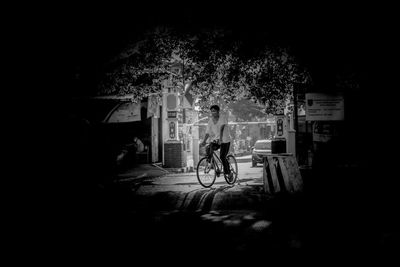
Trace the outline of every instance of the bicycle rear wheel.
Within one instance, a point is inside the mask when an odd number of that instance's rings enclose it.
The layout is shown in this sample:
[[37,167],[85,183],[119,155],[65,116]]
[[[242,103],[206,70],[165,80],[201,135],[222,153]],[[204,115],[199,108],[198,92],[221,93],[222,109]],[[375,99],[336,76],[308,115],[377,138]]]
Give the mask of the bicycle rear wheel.
[[215,182],[216,176],[215,168],[212,161],[210,162],[207,161],[207,157],[203,157],[198,163],[196,172],[197,174],[197,178],[199,182],[202,186],[207,188],[212,186]]
[[232,179],[229,179],[229,176],[225,174],[224,173],[224,177],[227,183],[229,184],[233,184],[236,182],[238,174],[238,169],[237,162],[234,156],[232,155],[228,155],[227,158],[229,164],[230,172],[234,174],[233,175]]

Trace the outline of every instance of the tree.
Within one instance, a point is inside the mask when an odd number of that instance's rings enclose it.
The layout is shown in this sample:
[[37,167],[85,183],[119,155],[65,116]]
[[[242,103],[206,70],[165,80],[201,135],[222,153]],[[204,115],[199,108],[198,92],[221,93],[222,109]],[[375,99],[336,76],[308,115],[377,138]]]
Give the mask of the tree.
[[296,63],[294,58],[290,56],[286,49],[280,48],[273,48],[269,47],[260,52],[260,53],[257,57],[250,61],[248,63],[245,67],[245,80],[248,87],[250,98],[255,100],[260,103],[266,106],[266,113],[273,114],[283,109],[287,100],[291,100],[293,97],[293,85],[296,83],[301,83],[303,84],[310,83],[310,78],[307,72]]
[[[189,82],[192,84],[192,93],[199,100],[195,103],[203,110],[207,109],[212,104],[219,104],[223,109],[228,108],[228,103],[234,103],[245,98],[250,99],[264,106],[267,113],[273,113],[279,109],[283,109],[286,99],[290,98],[292,90],[292,83],[296,82],[305,83],[310,81],[307,72],[298,65],[293,57],[288,53],[288,49],[266,45],[259,45],[256,51],[234,31],[225,29],[201,29],[191,32],[165,27],[159,27],[145,33],[139,40],[123,51],[112,61],[99,84],[99,94],[132,94],[134,102],[141,99],[152,93],[161,93],[161,82],[168,78],[172,84],[183,90],[185,84]],[[177,71],[172,70],[174,65]]]
[[228,104],[229,110],[230,110],[232,115],[236,117],[236,121],[257,121],[261,119],[265,120],[267,118],[267,114],[265,112],[265,107],[262,105],[251,100],[243,99],[240,100],[236,102]]

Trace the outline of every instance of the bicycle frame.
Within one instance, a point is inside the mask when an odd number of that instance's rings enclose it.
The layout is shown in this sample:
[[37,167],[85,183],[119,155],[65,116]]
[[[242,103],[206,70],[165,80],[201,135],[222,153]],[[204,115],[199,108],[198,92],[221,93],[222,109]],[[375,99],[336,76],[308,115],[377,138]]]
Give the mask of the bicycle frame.
[[[238,169],[236,160],[234,156],[230,153],[228,153],[227,158],[229,166],[230,173],[234,172],[233,173],[233,177],[224,172],[224,168],[222,160],[218,154],[214,149],[211,155],[210,162],[207,156],[203,157],[199,162],[196,170],[197,174],[197,178],[199,182],[202,186],[207,188],[212,186],[215,182],[215,178],[220,176],[222,174],[228,184],[232,185],[236,182],[237,178],[237,171]],[[207,176],[212,168],[214,170],[214,174],[211,173],[212,177]],[[203,174],[206,180],[202,180]],[[233,160],[232,162],[231,157]]]
[[[216,169],[218,172],[218,177],[219,175],[219,174],[224,173],[223,169],[223,163],[221,159],[216,152],[216,150],[213,151],[213,155],[212,157],[214,161],[214,165],[218,168]],[[228,153],[227,156],[230,155],[234,156],[230,153]],[[221,166],[222,168],[220,168]]]
[[[213,161],[215,168],[216,166],[216,170],[219,177],[219,174],[223,173],[223,165],[222,161],[218,155],[217,155],[215,151],[213,151],[213,159],[214,163]],[[222,169],[220,167],[221,165]]]

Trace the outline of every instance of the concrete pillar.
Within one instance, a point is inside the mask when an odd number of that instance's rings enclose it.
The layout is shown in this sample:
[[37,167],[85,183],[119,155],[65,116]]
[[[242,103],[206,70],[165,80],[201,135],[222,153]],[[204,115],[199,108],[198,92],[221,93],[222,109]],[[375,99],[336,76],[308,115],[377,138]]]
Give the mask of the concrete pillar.
[[179,139],[178,117],[179,107],[179,99],[177,90],[167,81],[165,81],[163,89],[163,106],[162,110],[163,114],[162,120],[163,130],[163,166],[170,168],[181,168],[185,166],[187,161],[185,152],[183,149],[183,143]]
[[167,104],[166,95],[168,92],[168,86],[166,81],[163,85],[162,92],[162,113],[161,117],[162,121],[162,146],[162,164],[165,165],[165,149],[164,144],[168,138],[168,130],[167,111]]
[[[192,142],[193,148],[192,146],[193,160],[193,164],[195,168],[196,168],[199,161],[199,126],[193,125],[192,128]],[[195,122],[195,125],[198,121],[198,112],[194,110],[193,115],[193,122]]]
[[289,153],[293,155],[296,155],[296,151],[295,140],[296,137],[295,130],[289,130],[288,132],[288,136],[286,144],[287,146],[287,153]]
[[289,153],[295,155],[296,155],[296,132],[295,128],[293,115],[289,114],[287,117],[287,125],[289,126],[287,130],[286,147],[287,153]]

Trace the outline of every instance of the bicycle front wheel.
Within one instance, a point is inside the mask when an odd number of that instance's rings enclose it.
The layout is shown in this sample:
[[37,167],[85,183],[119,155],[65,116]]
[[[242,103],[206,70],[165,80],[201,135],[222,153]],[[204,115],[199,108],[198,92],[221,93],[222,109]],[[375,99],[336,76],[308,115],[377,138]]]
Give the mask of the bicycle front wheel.
[[229,164],[230,172],[233,173],[233,176],[231,180],[228,175],[224,175],[225,179],[228,184],[233,184],[236,182],[238,175],[238,167],[237,162],[234,156],[232,155],[228,155],[227,158]]
[[199,182],[202,186],[207,188],[212,186],[214,183],[216,178],[216,174],[214,166],[212,162],[207,162],[207,157],[203,157],[198,163],[196,172],[197,174],[197,178]]

